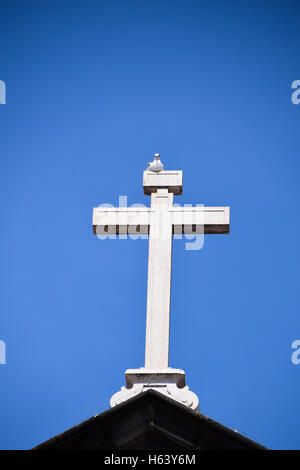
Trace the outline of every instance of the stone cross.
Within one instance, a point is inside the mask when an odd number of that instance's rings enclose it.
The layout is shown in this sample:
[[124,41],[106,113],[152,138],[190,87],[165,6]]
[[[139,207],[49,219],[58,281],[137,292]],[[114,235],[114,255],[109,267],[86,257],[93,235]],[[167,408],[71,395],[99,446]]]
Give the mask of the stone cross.
[[112,406],[122,402],[134,395],[150,388],[154,389],[169,396],[193,409],[198,410],[198,397],[185,386],[185,375],[183,370],[169,368],[169,335],[170,313],[172,246],[173,234],[222,234],[229,233],[229,207],[173,207],[173,201],[174,195],[182,195],[182,171],[163,171],[158,153],[143,175],[144,195],[151,195],[151,208],[132,208],[124,207],[116,208],[104,207],[94,208],[93,217],[93,225],[94,233],[99,235],[108,234],[145,234],[149,236],[148,280],[146,334],[145,367],[140,369],[126,370],[126,380],[127,388],[122,387],[121,392],[117,392],[111,399]]

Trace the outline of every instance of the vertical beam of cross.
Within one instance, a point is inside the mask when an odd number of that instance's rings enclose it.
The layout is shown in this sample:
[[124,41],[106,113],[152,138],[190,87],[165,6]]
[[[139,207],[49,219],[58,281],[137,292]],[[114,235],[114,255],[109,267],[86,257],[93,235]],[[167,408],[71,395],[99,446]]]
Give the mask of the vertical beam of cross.
[[147,307],[146,342],[145,359],[145,368],[149,369],[164,368],[168,368],[169,352],[169,335],[170,313],[171,276],[172,258],[172,224],[171,215],[169,209],[173,204],[173,194],[168,192],[168,189],[158,189],[156,193],[151,193],[151,215],[149,241],[148,276]]

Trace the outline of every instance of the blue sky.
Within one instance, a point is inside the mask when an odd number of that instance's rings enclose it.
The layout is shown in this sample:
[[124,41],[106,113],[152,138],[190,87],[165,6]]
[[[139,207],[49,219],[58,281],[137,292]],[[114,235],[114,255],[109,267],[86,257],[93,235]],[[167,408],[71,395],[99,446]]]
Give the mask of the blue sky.
[[299,3],[295,1],[90,1],[0,1],[1,79],[7,84],[7,103],[0,106],[1,155],[0,159],[1,251],[0,339],[7,344],[7,365],[0,365],[0,449],[27,449],[108,408],[110,397],[124,385],[124,370],[143,366],[145,327],[148,241],[100,240],[92,234],[92,208],[103,203],[118,204],[119,195],[128,195],[128,203],[151,204],[142,189],[142,173],[154,152],[159,152],[166,168],[184,170],[184,194],[174,202],[231,206],[231,235],[208,235],[201,251],[186,251],[184,241],[174,240],[173,254],[170,366],[185,369],[188,386],[198,395],[202,413],[273,449],[300,449],[300,365],[293,365],[291,343],[300,337],[299,312],[299,148],[300,105],[291,103],[291,83],[299,78]]

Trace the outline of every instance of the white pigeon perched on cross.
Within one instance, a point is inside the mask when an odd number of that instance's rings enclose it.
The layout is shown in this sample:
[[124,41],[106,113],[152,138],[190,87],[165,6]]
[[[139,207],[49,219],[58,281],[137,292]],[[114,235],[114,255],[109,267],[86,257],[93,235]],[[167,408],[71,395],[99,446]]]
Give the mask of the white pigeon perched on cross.
[[157,173],[164,170],[164,166],[161,161],[160,158],[160,154],[156,153],[155,152],[153,162],[148,162],[148,165],[147,170],[152,171]]

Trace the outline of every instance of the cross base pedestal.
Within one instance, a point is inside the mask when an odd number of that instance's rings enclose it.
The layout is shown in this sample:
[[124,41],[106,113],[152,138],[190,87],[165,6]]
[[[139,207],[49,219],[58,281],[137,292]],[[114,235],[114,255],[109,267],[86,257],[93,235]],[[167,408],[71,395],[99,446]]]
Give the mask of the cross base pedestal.
[[167,396],[195,411],[199,411],[198,407],[199,401],[196,394],[189,390],[189,387],[185,385],[185,372],[180,369],[167,368],[163,369],[151,369],[142,368],[138,369],[129,369],[125,371],[126,381],[126,388],[122,386],[121,390],[113,395],[110,401],[111,408],[125,401],[138,394],[146,391],[150,389],[154,390]]

